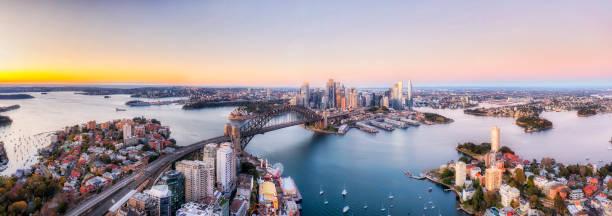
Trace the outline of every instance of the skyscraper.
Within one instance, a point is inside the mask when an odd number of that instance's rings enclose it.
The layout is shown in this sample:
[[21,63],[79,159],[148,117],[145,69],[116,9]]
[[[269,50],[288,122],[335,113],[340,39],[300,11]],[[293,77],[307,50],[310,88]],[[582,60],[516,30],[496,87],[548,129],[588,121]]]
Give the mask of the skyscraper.
[[191,202],[198,202],[207,197],[214,195],[215,176],[214,171],[214,167],[212,164],[202,161],[196,161],[184,160],[176,163],[176,170],[180,171],[185,177],[185,195],[186,201]]
[[328,97],[328,101],[327,108],[334,108],[336,105],[336,92],[335,83],[333,79],[329,79],[326,85],[326,92]]
[[407,97],[407,101],[406,99],[407,104],[406,104],[410,110],[412,110],[413,102],[413,94],[412,83],[410,79],[408,82]]
[[488,192],[489,191],[496,191],[501,187],[502,181],[502,172],[499,168],[495,167],[490,167],[485,170],[485,186]]
[[165,172],[158,182],[158,184],[163,185],[167,185],[172,194],[171,199],[172,212],[176,212],[176,210],[180,209],[181,205],[185,202],[185,176],[180,172],[176,170],[170,170]]
[[464,162],[460,161],[459,161],[455,163],[455,186],[464,186],[466,178],[466,165]]
[[393,85],[393,86],[390,90],[390,105],[395,109],[403,109],[404,102],[403,97],[403,93],[402,91],[403,85],[401,81]]
[[491,152],[498,152],[500,148],[500,129],[496,126],[494,126],[491,130]]
[[307,82],[303,82],[305,83],[301,86],[300,93],[300,97],[301,101],[300,104],[304,106],[309,107],[310,105],[310,94],[309,83]]
[[145,189],[144,193],[150,196],[154,201],[156,208],[156,214],[154,215],[165,216],[170,216],[172,215],[171,200],[171,192],[168,187],[167,185],[156,185],[151,188],[152,189],[146,190]]
[[230,191],[232,183],[235,177],[236,170],[235,169],[235,161],[234,152],[230,145],[222,144],[220,148],[217,151],[217,182],[221,187],[222,191]]

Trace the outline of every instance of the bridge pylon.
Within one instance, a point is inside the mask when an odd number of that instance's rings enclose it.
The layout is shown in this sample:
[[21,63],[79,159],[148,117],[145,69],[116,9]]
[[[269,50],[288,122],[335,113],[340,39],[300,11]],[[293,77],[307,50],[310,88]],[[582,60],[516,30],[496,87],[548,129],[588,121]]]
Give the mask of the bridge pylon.
[[242,153],[241,136],[240,127],[236,125],[235,125],[231,127],[230,137],[232,142],[234,146],[234,150],[238,153]]

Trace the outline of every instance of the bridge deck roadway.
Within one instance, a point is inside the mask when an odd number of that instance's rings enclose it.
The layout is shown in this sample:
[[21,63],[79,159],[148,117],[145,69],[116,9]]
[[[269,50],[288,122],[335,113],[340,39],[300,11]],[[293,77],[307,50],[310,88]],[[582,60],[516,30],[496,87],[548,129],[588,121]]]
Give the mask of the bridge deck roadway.
[[[221,136],[201,141],[181,148],[172,153],[164,155],[146,166],[147,167],[132,174],[124,178],[113,185],[104,189],[101,193],[91,195],[84,200],[77,206],[69,210],[66,214],[67,216],[94,215],[104,215],[113,204],[124,196],[130,191],[142,184],[146,179],[156,179],[161,173],[160,171],[166,166],[182,158],[188,154],[203,148],[206,144],[226,142],[230,141],[230,137]],[[271,131],[306,123],[308,120],[300,120],[291,122],[265,127],[253,132],[246,132],[240,136],[253,136],[257,134],[262,134]]]

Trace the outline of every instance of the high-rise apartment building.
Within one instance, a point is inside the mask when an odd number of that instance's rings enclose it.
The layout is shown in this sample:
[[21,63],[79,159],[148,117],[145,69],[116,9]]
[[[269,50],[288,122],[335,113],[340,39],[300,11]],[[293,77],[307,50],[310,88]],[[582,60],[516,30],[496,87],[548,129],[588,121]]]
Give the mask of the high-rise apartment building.
[[185,176],[180,172],[176,170],[170,170],[165,172],[162,176],[158,182],[158,184],[163,185],[167,185],[172,194],[171,199],[172,212],[176,212],[176,210],[180,209],[181,205],[185,202]]
[[172,211],[171,192],[168,187],[167,185],[156,185],[151,188],[152,189],[146,190],[145,189],[144,193],[150,196],[155,204],[156,208],[155,213],[154,215],[161,216],[170,216],[172,215]]
[[176,170],[182,173],[185,177],[185,198],[187,202],[198,202],[202,200],[207,197],[214,195],[215,183],[214,165],[210,163],[203,161],[196,161],[184,160],[176,163]]
[[217,151],[216,155],[217,157],[217,167],[216,165],[217,173],[217,181],[222,191],[229,191],[236,175],[235,160],[234,152],[230,145],[223,143]]
[[501,187],[502,181],[502,171],[496,167],[490,167],[485,170],[485,186],[488,192],[489,191],[496,191]]
[[494,126],[491,130],[491,152],[498,152],[500,148],[500,129],[496,126]]
[[[215,143],[210,143],[203,147],[203,149],[202,160],[210,162],[212,164],[216,164],[216,158],[217,144]],[[231,134],[230,132],[229,134]]]
[[455,186],[464,186],[466,178],[466,165],[464,162],[460,161],[459,161],[455,163]]

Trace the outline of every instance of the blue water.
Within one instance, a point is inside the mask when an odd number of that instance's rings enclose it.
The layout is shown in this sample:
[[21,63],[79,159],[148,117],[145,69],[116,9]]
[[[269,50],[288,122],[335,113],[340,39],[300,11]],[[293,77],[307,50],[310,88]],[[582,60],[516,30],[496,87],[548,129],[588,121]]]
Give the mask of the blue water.
[[[479,143],[489,141],[490,128],[497,124],[501,130],[501,143],[512,148],[525,159],[552,157],[563,163],[586,163],[587,156],[593,162],[599,161],[612,162],[612,151],[606,150],[610,145],[608,141],[612,135],[612,114],[580,118],[573,112],[544,113],[543,116],[554,122],[554,128],[548,131],[526,134],[509,118],[476,117],[463,114],[461,110],[438,110],[424,109],[453,118],[455,122],[444,125],[421,126],[417,128],[399,129],[392,132],[383,131],[373,135],[353,129],[343,136],[317,134],[296,126],[256,136],[246,148],[248,152],[266,157],[272,162],[281,162],[285,169],[284,175],[293,177],[304,198],[302,215],[341,215],[341,210],[346,204],[352,208],[347,215],[387,215],[379,210],[382,205],[389,209],[392,215],[439,215],[457,215],[455,194],[444,191],[431,182],[409,179],[403,175],[404,169],[417,174],[425,169],[436,168],[450,160],[455,160],[460,156],[454,149],[456,143],[470,141]],[[76,95],[71,92],[53,92],[46,95],[31,93],[37,98],[26,100],[0,100],[0,106],[20,104],[22,108],[0,114],[10,116],[14,121],[12,125],[0,128],[0,139],[6,143],[9,159],[9,168],[2,174],[10,174],[19,168],[30,165],[27,161],[43,143],[18,141],[43,132],[58,130],[64,127],[93,120],[102,121],[140,116],[159,119],[164,125],[168,125],[179,146],[220,135],[232,107],[213,108],[198,110],[182,110],[179,105],[172,105],[130,108],[123,104],[132,98],[126,95],[114,95],[109,100],[99,96]],[[349,194],[344,200],[339,193],[345,185]],[[423,210],[424,203],[433,202],[435,209]],[[319,196],[320,186],[327,192],[324,196]],[[124,112],[115,112],[116,107],[128,109]],[[362,207],[366,201],[369,206],[367,213]],[[387,198],[390,192],[396,197],[392,201]],[[431,194],[425,191],[430,187],[434,188]],[[329,205],[322,205],[325,198],[329,201]],[[418,195],[424,197],[420,201]]]

